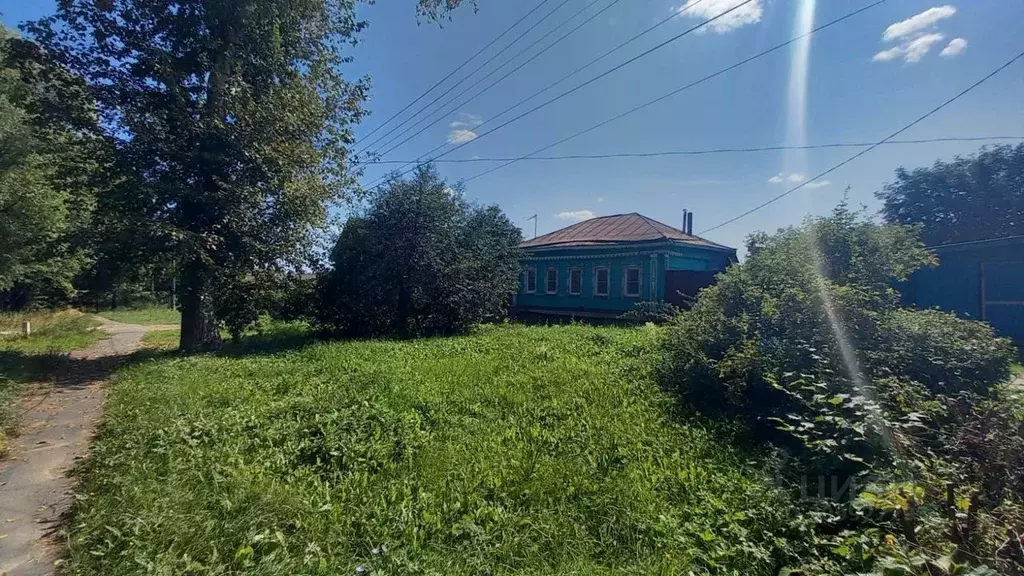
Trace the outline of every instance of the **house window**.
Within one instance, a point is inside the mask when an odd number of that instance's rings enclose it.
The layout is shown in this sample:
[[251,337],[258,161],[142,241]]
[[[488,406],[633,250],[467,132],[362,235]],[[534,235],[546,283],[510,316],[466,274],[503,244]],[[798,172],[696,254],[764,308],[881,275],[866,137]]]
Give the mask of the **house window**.
[[640,296],[641,290],[641,269],[637,266],[626,267],[624,279],[624,292],[625,296],[636,297]]
[[571,268],[569,271],[569,295],[580,295],[582,291],[582,269],[578,268]]
[[528,267],[525,271],[525,289],[526,293],[535,293],[536,289],[537,275],[536,268]]
[[610,271],[608,267],[595,267],[594,274],[594,294],[597,296],[609,296],[610,278]]
[[558,272],[557,268],[548,268],[546,272],[546,293],[551,294],[556,294],[558,287]]

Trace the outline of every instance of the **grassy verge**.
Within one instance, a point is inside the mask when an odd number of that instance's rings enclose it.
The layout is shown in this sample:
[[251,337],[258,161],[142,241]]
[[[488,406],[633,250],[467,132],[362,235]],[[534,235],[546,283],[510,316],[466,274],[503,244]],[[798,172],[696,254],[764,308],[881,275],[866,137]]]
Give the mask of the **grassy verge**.
[[[46,311],[20,314],[0,314],[0,457],[6,453],[6,438],[15,432],[16,420],[14,402],[22,386],[27,382],[50,379],[64,364],[64,352],[88,347],[103,336],[94,329],[96,322],[92,317],[73,311],[54,312]],[[21,335],[22,323],[27,319],[31,322],[32,334],[28,339]]]
[[97,314],[112,321],[123,323],[145,325],[175,325],[180,323],[180,312],[168,308],[156,306],[152,307],[133,309],[121,309],[104,311]]
[[142,337],[142,347],[147,349],[162,350],[174,350],[178,348],[180,337],[180,330],[160,330],[148,332]]
[[379,341],[311,344],[297,349],[246,355],[240,349],[222,356],[172,357],[137,363],[122,370],[113,384],[105,422],[95,446],[71,532],[73,574],[355,574],[587,574],[715,573],[774,574],[777,562],[793,551],[783,536],[793,522],[788,504],[772,489],[767,469],[729,447],[726,434],[674,414],[672,403],[650,378],[656,329],[568,327],[496,327],[470,337],[399,342]]

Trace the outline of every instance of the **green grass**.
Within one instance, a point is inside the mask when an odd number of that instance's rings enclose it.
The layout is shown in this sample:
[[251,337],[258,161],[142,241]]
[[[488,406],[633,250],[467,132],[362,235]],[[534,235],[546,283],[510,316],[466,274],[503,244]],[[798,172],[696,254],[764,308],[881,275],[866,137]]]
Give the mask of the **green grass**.
[[165,307],[156,306],[152,307],[133,309],[121,309],[99,312],[98,315],[113,321],[123,323],[145,325],[175,325],[180,324],[180,312]]
[[164,330],[152,331],[145,334],[142,339],[142,347],[149,349],[164,350],[174,350],[178,348],[180,337],[180,330]]
[[624,329],[565,326],[489,328],[474,336],[447,339],[318,343],[278,352],[264,339],[257,354],[158,357],[123,368],[111,386],[105,422],[93,450],[72,527],[70,573],[83,575],[128,574],[354,574],[360,564],[373,574],[475,575],[480,574],[774,574],[777,560],[794,549],[782,536],[794,521],[791,507],[772,488],[767,470],[753,458],[730,448],[727,433],[680,416],[650,376],[657,328]]
[[1011,373],[1016,376],[1024,376],[1024,367],[1020,364],[1013,364],[1011,367]]
[[[6,452],[6,437],[15,432],[17,422],[14,406],[15,400],[23,385],[27,382],[50,379],[64,364],[63,353],[90,346],[103,336],[94,329],[98,322],[91,317],[72,310],[58,312],[44,311],[25,313],[0,313],[0,457]],[[22,324],[25,319],[30,321],[32,329],[31,336],[26,339],[22,334]]]

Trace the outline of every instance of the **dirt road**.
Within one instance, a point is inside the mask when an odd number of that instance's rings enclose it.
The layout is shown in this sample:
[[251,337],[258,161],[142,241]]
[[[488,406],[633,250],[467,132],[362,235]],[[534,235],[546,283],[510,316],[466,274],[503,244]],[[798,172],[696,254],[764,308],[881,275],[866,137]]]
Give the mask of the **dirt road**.
[[142,337],[147,331],[171,329],[178,327],[129,325],[100,319],[107,337],[86,349],[71,353],[67,369],[57,376],[56,382],[30,388],[21,403],[20,434],[12,443],[10,457],[0,462],[0,576],[36,576],[53,574],[62,555],[63,539],[61,517],[71,506],[74,481],[68,474],[79,460],[87,455],[89,443],[101,416],[104,396],[103,383],[111,374],[117,363],[139,348]]

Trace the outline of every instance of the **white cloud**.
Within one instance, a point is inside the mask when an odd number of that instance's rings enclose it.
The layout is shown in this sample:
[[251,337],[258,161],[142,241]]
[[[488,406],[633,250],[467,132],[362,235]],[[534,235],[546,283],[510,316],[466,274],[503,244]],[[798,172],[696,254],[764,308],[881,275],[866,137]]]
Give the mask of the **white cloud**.
[[818,188],[830,185],[832,183],[828,180],[816,180],[806,184],[805,187],[810,188]]
[[480,116],[466,112],[459,112],[457,120],[452,121],[449,125],[452,130],[448,133],[447,142],[454,144],[462,144],[476,139],[478,135],[473,129],[483,123],[483,119]]
[[968,45],[967,39],[957,37],[951,40],[947,46],[940,52],[940,55],[949,58],[956,56],[965,50]]
[[794,184],[802,182],[806,179],[806,175],[802,173],[790,173],[780,172],[780,173],[768,179],[768,182],[772,184],[781,184],[785,182],[794,183]]
[[943,19],[953,16],[956,12],[956,7],[949,5],[930,8],[903,21],[894,23],[887,27],[883,35],[883,40],[888,42],[901,38],[912,35],[925,30],[933,26]]
[[579,222],[591,219],[595,217],[594,211],[588,210],[578,210],[576,211],[568,211],[559,213],[555,215],[556,218],[569,221]]
[[603,203],[605,199],[602,197],[598,197],[597,200],[598,203]]
[[930,33],[915,38],[898,46],[877,53],[872,57],[873,61],[889,61],[897,58],[902,57],[906,63],[917,63],[929,52],[934,45],[940,42],[944,39],[944,35],[940,33]]
[[[700,30],[709,30],[716,33],[726,33],[745,25],[759,22],[763,16],[762,0],[754,0],[711,22]],[[742,0],[687,0],[683,5],[672,9],[684,16],[709,20],[741,4]]]
[[930,50],[934,44],[941,42],[944,38],[944,34],[932,33],[915,38],[905,46],[905,54],[904,58],[907,63],[915,63],[920,61]]
[[472,141],[478,137],[477,133],[468,129],[455,129],[450,132],[448,136],[447,141],[452,144],[461,144]]
[[874,61],[889,61],[899,57],[903,54],[903,48],[899,46],[884,50],[875,54],[872,59]]

